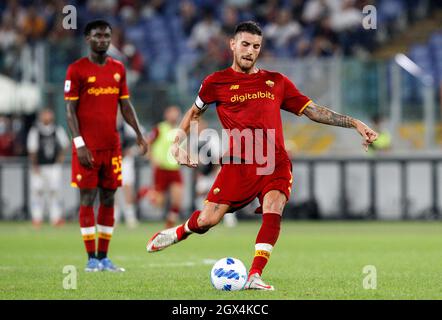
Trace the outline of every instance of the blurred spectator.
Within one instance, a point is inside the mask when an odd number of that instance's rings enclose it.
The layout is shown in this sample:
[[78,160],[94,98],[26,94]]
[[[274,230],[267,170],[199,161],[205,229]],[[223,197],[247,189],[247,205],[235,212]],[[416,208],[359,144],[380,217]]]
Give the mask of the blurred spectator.
[[302,30],[301,25],[297,22],[292,20],[291,13],[287,10],[281,9],[278,13],[276,21],[269,24],[264,28],[264,36],[267,42],[266,42],[275,52],[276,56],[280,57],[289,56],[291,55],[291,47],[295,39],[301,34]]
[[212,8],[205,8],[203,11],[203,20],[197,23],[192,30],[189,41],[191,46],[198,49],[205,49],[210,39],[216,36],[220,33],[221,29],[220,24],[215,20],[213,10]]
[[120,122],[118,128],[120,135],[122,150],[122,187],[117,190],[115,202],[115,219],[118,223],[123,215],[124,221],[127,227],[132,229],[138,226],[138,221],[136,216],[135,203],[136,199],[135,184],[135,158],[139,153],[136,141],[136,135],[133,130],[126,122],[122,121],[121,114],[119,113],[118,121]]
[[141,76],[144,70],[144,62],[143,57],[134,44],[128,42],[123,45],[122,50],[123,53],[127,59],[127,82],[129,87],[131,87],[136,83],[137,83]]
[[50,221],[52,225],[59,226],[64,222],[61,205],[60,192],[62,169],[62,163],[69,144],[69,139],[66,133],[62,127],[56,125],[53,111],[46,108],[39,112],[37,123],[33,126],[29,132],[27,140],[27,146],[31,168],[30,176],[31,200],[31,212],[33,225],[39,229],[43,221],[45,208],[49,211]]
[[329,5],[327,0],[310,0],[305,4],[302,16],[303,21],[308,24],[314,24],[318,22],[321,18],[330,14],[331,13],[331,9]]
[[231,6],[225,6],[223,10],[222,16],[221,27],[223,33],[229,36],[233,35],[235,28],[235,27],[239,22],[238,10],[235,7]]
[[191,72],[196,78],[201,79],[205,77],[206,75],[229,66],[231,61],[230,60],[231,53],[230,49],[228,45],[228,40],[231,36],[219,35],[208,40],[205,50],[197,61],[194,68],[192,68]]
[[334,31],[338,32],[347,31],[352,31],[357,29],[362,26],[362,11],[357,9],[354,4],[355,0],[342,0],[342,6],[332,14],[331,25]]
[[18,40],[18,34],[17,30],[14,26],[14,22],[12,17],[10,16],[4,16],[2,20],[2,22],[0,26],[0,50],[5,51],[9,50],[15,46]]
[[183,31],[186,37],[190,37],[192,30],[197,22],[198,22],[197,10],[193,2],[189,0],[185,0],[180,2],[180,13],[181,25],[183,29]]
[[17,156],[22,156],[26,155],[26,142],[27,130],[25,126],[24,120],[22,115],[18,114],[13,114],[11,118],[11,129],[13,133],[14,137],[14,155]]
[[27,15],[25,16],[21,25],[22,32],[30,43],[32,44],[40,40],[44,37],[46,30],[46,22],[43,16],[39,13],[36,5],[32,5],[27,8]]
[[0,156],[5,157],[15,156],[14,155],[14,144],[15,136],[13,132],[11,127],[11,123],[9,118],[3,115],[0,115]]
[[332,29],[331,24],[331,17],[324,17],[319,24],[314,30],[313,35],[312,49],[311,54],[317,57],[325,57],[334,55],[338,51],[339,45],[339,41],[338,34]]
[[175,226],[179,219],[180,212],[182,208],[183,184],[183,180],[181,172],[181,167],[171,155],[170,151],[173,141],[170,137],[174,136],[181,117],[181,111],[179,107],[172,105],[164,109],[164,121],[157,124],[150,134],[148,139],[149,147],[149,152],[148,156],[152,164],[153,182],[154,186],[147,192],[147,196],[155,207],[161,210],[165,210],[169,203],[169,209],[166,215],[166,229]]
[[291,8],[291,10],[292,16],[294,20],[299,22],[302,26],[304,23],[302,16],[306,2],[308,1],[304,0],[291,0],[289,3],[289,8]]

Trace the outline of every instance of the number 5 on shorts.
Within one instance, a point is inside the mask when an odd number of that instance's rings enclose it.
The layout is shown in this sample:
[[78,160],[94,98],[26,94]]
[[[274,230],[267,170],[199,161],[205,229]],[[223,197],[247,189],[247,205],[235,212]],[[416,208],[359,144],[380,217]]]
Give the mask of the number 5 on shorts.
[[117,156],[119,157],[113,157],[112,160],[112,165],[115,167],[113,171],[115,173],[120,173],[122,170],[122,156]]

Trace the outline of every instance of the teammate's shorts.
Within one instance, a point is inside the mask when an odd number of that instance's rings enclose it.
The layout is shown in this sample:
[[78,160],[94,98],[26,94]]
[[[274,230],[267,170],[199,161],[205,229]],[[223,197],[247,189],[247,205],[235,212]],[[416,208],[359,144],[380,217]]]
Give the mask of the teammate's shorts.
[[39,165],[39,172],[37,173],[31,170],[30,175],[30,180],[31,190],[38,192],[51,191],[49,192],[60,194],[60,183],[62,176],[62,165],[58,163],[53,164],[47,164]]
[[128,156],[123,156],[122,165],[122,183],[123,185],[132,186],[135,184],[135,158],[130,155],[126,155]]
[[254,164],[223,164],[219,173],[206,199],[207,201],[222,204],[226,204],[230,206],[229,212],[234,212],[244,207],[258,197],[261,207],[258,208],[256,212],[261,213],[261,208],[263,204],[263,199],[266,193],[272,190],[278,190],[284,194],[288,200],[290,196],[292,183],[292,165],[290,159],[284,159],[277,164],[272,174],[268,175],[257,175],[257,166]]
[[174,183],[182,184],[182,178],[180,170],[167,170],[156,167],[155,166],[154,173],[154,187],[156,191],[162,192],[167,191],[170,186]]
[[72,156],[72,168],[71,185],[83,189],[93,189],[99,187],[114,190],[121,186],[122,182],[122,156],[120,147],[115,149],[103,150],[90,150],[91,153],[94,160],[94,166],[90,169],[83,166],[80,163],[77,156],[76,150],[73,151]]

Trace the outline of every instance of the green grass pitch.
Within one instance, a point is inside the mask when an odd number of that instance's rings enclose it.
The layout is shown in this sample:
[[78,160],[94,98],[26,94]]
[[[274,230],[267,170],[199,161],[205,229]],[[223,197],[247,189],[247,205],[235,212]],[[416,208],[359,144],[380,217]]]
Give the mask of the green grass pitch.
[[[146,299],[150,300],[177,299],[337,299],[442,299],[442,225],[439,221],[429,222],[309,222],[284,220],[280,237],[264,274],[264,279],[275,286],[276,292],[241,291],[237,292],[224,292],[215,290],[210,283],[209,274],[214,260],[228,256],[239,258],[249,267],[252,259],[256,234],[259,228],[259,221],[240,222],[236,228],[227,228],[221,224],[204,235],[193,235],[185,241],[158,253],[148,254],[145,249],[146,240],[164,225],[158,223],[145,223],[135,230],[129,230],[123,225],[117,226],[111,243],[109,256],[117,264],[126,268],[126,273],[84,273],[86,257],[78,225],[70,224],[58,229],[47,226],[38,231],[33,230],[30,223],[0,222],[0,299]],[[68,264],[77,268],[77,290],[67,290],[63,288],[63,268]],[[363,267],[372,264],[376,269],[376,289],[363,289],[364,278]]]

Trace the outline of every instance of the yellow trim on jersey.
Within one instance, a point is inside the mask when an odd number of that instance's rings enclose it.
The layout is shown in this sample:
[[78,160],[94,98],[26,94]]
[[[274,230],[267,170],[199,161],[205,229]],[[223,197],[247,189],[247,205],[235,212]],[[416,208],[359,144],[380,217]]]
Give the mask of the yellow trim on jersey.
[[298,113],[298,115],[301,115],[306,107],[313,101],[311,100],[309,100],[300,110]]
[[65,100],[77,100],[80,98],[78,97],[66,97]]
[[76,182],[71,182],[71,187],[78,188],[78,186]]
[[123,95],[125,96],[120,96],[119,99],[127,99],[131,96],[127,95]]

